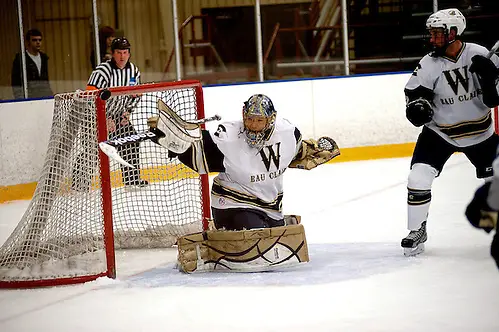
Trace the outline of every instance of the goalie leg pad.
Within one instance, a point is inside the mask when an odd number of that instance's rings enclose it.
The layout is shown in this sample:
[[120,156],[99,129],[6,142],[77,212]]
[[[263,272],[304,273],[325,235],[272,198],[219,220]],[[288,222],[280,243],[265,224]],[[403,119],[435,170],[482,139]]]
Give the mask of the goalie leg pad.
[[223,231],[219,230],[202,232],[184,236],[178,239],[178,265],[180,270],[187,273],[212,271],[233,272],[257,272],[275,270],[284,267],[294,266],[309,261],[308,250],[303,224],[292,225],[270,228],[235,231]]

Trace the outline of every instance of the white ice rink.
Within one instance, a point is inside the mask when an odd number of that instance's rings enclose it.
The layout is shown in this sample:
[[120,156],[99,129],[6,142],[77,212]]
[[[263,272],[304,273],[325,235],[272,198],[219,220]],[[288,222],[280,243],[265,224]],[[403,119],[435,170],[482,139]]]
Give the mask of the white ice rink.
[[[289,170],[285,175],[284,213],[302,214],[310,251],[310,263],[293,270],[255,274],[214,274],[182,275],[174,269],[175,249],[117,252],[118,280],[102,279],[81,285],[29,290],[0,290],[0,332],[27,331],[239,331],[405,331],[499,332],[499,272],[489,254],[491,236],[473,228],[464,218],[464,209],[480,182],[475,177],[473,168],[462,155],[453,155],[441,177],[435,181],[428,225],[429,238],[425,255],[409,258],[403,257],[399,242],[406,233],[406,182],[410,158],[331,164],[311,171]],[[29,202],[22,201],[0,205],[0,244],[6,239],[20,219]]]

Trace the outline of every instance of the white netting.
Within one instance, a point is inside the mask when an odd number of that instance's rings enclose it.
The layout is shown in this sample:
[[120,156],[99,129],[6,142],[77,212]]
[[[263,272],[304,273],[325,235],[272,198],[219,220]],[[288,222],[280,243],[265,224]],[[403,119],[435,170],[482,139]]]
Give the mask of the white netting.
[[[46,279],[70,278],[100,274],[106,271],[103,217],[103,201],[101,196],[100,163],[97,141],[96,95],[88,91],[56,95],[52,129],[45,164],[33,198],[24,216],[12,234],[0,249],[0,283]],[[169,159],[165,149],[151,142],[141,142],[140,146],[128,145],[120,151],[120,155],[131,164],[138,166],[137,170],[124,167],[114,162],[110,163],[112,213],[116,248],[147,248],[172,246],[178,236],[202,230],[203,204],[200,176],[184,166],[176,159]],[[195,88],[177,88],[139,94],[141,95],[112,97],[107,101],[106,114],[110,137],[119,137],[147,130],[147,117],[157,115],[157,103],[158,97],[185,119],[198,119],[198,111]]]

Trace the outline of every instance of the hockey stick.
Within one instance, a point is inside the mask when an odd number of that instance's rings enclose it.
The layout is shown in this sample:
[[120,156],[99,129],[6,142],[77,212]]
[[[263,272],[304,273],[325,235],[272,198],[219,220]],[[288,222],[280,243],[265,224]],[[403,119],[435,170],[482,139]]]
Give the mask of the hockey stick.
[[149,131],[146,132],[138,133],[134,135],[131,135],[120,138],[113,139],[101,142],[98,144],[100,149],[110,158],[114,160],[123,165],[133,168],[136,168],[124,160],[119,154],[116,147],[128,145],[132,143],[136,143],[148,140],[151,140],[160,138],[156,133]]
[[[159,138],[165,137],[159,133],[152,131],[147,131],[127,136],[108,140],[99,143],[99,147],[107,156],[123,165],[133,168],[136,168],[124,160],[119,154],[117,150],[117,147],[125,146],[133,143],[137,143],[150,140],[156,143]],[[185,121],[161,100],[158,100],[158,110],[161,112],[165,112],[173,117],[180,127],[189,130],[195,129],[201,124],[217,120],[221,120],[221,116],[217,115],[199,120]]]
[[488,53],[486,57],[489,59],[490,59],[493,54],[499,49],[499,39],[493,46]]

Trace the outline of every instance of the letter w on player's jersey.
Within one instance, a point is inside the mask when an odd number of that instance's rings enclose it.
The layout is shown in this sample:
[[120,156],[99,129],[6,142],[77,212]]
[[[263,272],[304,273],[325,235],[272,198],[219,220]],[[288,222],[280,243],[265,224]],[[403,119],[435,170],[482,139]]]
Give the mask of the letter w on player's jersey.
[[[260,153],[263,162],[268,172],[270,170],[271,162],[273,161],[277,169],[279,169],[280,159],[280,146],[281,142],[279,142],[274,145],[268,146],[267,146],[261,149],[259,153]],[[274,146],[276,146],[277,154],[276,154],[274,150]],[[266,154],[265,149],[269,150],[268,151],[268,155]]]
[[[452,76],[451,71],[447,70],[448,71],[443,71],[443,73],[449,85],[452,89],[456,96],[458,93],[459,84],[461,84],[467,93],[469,89],[469,85],[468,66],[463,66],[465,67],[453,69],[452,72],[453,72],[455,76],[455,81]],[[464,75],[461,73],[461,69],[463,69]]]

